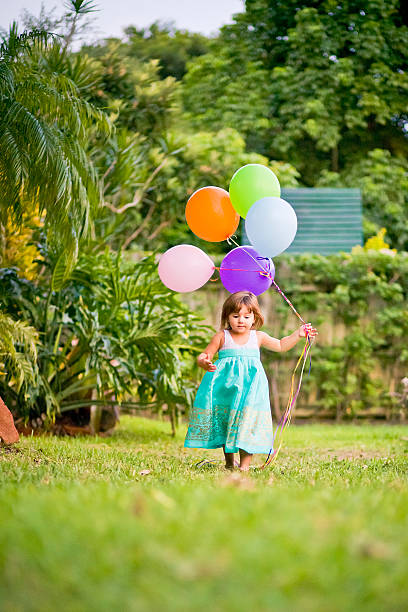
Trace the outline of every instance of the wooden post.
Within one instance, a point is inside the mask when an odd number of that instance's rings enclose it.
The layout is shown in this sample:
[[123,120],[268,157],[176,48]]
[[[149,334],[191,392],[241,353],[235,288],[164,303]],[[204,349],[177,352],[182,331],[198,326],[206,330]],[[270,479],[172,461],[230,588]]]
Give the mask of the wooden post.
[[171,425],[172,435],[174,438],[176,434],[177,422],[176,408],[175,404],[169,404],[169,411]]

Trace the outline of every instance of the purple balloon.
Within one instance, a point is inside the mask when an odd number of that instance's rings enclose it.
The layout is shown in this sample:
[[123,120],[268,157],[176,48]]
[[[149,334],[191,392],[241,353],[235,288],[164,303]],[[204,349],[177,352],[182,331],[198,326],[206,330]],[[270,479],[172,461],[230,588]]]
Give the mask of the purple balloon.
[[222,284],[231,294],[240,291],[250,291],[256,295],[259,295],[267,290],[271,285],[274,278],[275,270],[274,265],[271,259],[263,257],[251,246],[246,245],[232,249],[224,258],[220,267],[220,276]]

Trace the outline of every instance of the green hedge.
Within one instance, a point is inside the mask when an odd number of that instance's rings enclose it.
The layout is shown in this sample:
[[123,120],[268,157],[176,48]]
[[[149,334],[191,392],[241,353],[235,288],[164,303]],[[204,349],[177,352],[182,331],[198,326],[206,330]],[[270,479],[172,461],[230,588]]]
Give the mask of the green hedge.
[[[408,254],[358,249],[352,254],[279,256],[276,260],[276,281],[304,319],[313,322],[319,329],[319,336],[312,352],[312,367],[309,377],[306,370],[302,389],[297,402],[296,414],[300,417],[312,416],[342,419],[358,417],[403,418],[407,415],[406,395],[402,379],[408,375]],[[284,408],[288,396],[291,374],[301,350],[300,344],[291,351],[280,355],[264,351],[262,359],[270,381],[272,405],[277,417]],[[287,304],[275,290],[271,289],[259,298],[266,318],[264,329],[278,338],[294,330],[300,323]],[[190,304],[198,308],[214,326],[218,326],[217,315],[225,294],[216,283],[207,285],[206,296],[199,292],[189,298]]]
[[[338,418],[361,416],[382,416],[388,418],[405,418],[407,408],[402,380],[408,373],[408,257],[406,253],[367,251],[361,249],[352,254],[340,254],[331,256],[305,255],[279,258],[276,281],[303,316],[314,323],[320,330],[319,338],[313,349],[312,369],[309,377],[305,378],[304,387],[298,401],[298,408]],[[292,329],[296,319],[284,301],[274,299],[278,316],[276,321],[285,329]],[[279,388],[286,393],[292,357],[288,352],[279,364],[277,375]],[[268,356],[264,362],[268,369],[274,357]]]

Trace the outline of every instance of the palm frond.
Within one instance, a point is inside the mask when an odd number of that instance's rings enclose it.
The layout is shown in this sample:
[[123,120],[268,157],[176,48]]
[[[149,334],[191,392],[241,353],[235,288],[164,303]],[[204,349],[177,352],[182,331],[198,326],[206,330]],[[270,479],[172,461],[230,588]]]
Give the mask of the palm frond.
[[33,365],[33,363],[28,360],[26,354],[23,352],[16,352],[12,359],[11,358],[6,361],[6,367],[9,366],[10,372],[13,376],[15,383],[16,390],[19,391],[25,382],[26,386],[28,386],[34,381],[35,375],[35,371]]
[[[8,213],[19,223],[26,202],[37,202],[41,211],[46,211],[47,225],[62,246],[67,246],[71,253],[75,253],[79,240],[87,235],[90,219],[94,214],[101,200],[101,191],[96,170],[87,151],[87,132],[97,126],[101,133],[107,134],[111,127],[107,116],[81,97],[78,85],[67,70],[60,73],[50,70],[50,65],[41,59],[51,51],[47,48],[40,53],[33,43],[30,47],[30,42],[43,40],[49,42],[49,37],[41,38],[41,33],[35,32],[19,36],[15,25],[2,46],[4,59],[0,64],[0,200],[3,220]],[[30,60],[14,62],[10,59],[18,54],[28,53],[27,44],[30,48]],[[57,50],[62,47],[56,43],[50,46],[55,64]],[[78,75],[85,63],[77,62],[74,73]],[[89,7],[86,1],[77,6],[88,11]],[[66,53],[62,63],[69,64]]]
[[67,0],[65,4],[66,8],[71,11],[78,15],[83,15],[88,14],[97,10],[97,4],[92,1],[94,0]]
[[37,354],[38,333],[35,329],[29,326],[23,321],[16,321],[9,316],[0,312],[0,356],[5,365],[8,375],[12,377],[15,386],[18,391],[24,383],[28,384],[34,380],[35,373]]
[[0,96],[12,96],[14,93],[14,88],[15,84],[13,72],[11,68],[7,62],[0,60]]
[[51,289],[54,291],[59,291],[63,286],[69,277],[69,275],[75,262],[73,258],[68,256],[64,250],[59,256],[56,263],[52,274],[51,281]]
[[55,39],[55,34],[43,30],[35,29],[31,31],[25,31],[20,34],[18,32],[18,25],[16,21],[13,21],[9,29],[8,35],[2,37],[2,42],[0,46],[0,60],[5,59],[9,60],[14,58],[22,52],[29,52],[32,45],[35,44],[43,46],[47,45],[50,40]]
[[21,345],[34,361],[37,357],[37,351],[38,333],[34,328],[29,326],[25,321],[17,321],[6,315],[0,312],[0,346],[4,346],[5,349],[9,349],[11,345]]

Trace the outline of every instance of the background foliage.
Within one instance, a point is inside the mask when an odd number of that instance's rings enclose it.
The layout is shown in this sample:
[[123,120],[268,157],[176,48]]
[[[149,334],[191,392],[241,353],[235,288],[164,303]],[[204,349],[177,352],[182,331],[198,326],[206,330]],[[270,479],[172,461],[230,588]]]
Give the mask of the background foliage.
[[[132,401],[135,405],[186,404],[196,376],[193,355],[205,343],[202,327],[184,305],[158,283],[152,254],[184,241],[201,247],[218,261],[229,247],[222,243],[207,244],[191,234],[184,221],[186,198],[199,187],[212,184],[227,188],[234,170],[247,163],[261,163],[275,170],[283,187],[310,186],[358,187],[362,189],[365,237],[385,253],[357,252],[352,256],[280,258],[277,265],[284,289],[318,325],[331,320],[326,341],[319,342],[309,383],[309,404],[346,417],[379,405],[397,406],[398,382],[405,373],[406,270],[408,181],[407,176],[407,17],[399,0],[305,2],[250,0],[231,23],[209,38],[158,22],[143,30],[130,24],[120,39],[111,38],[73,51],[73,46],[91,22],[95,5],[86,0],[70,0],[61,19],[42,10],[39,16],[23,14],[24,34],[15,23],[2,39],[0,66],[0,176],[1,193],[0,228],[3,293],[1,307],[16,354],[22,354],[26,369],[19,372],[3,363],[2,393],[22,417],[53,419],[58,412],[77,406]],[[39,353],[37,358],[19,332],[27,329]],[[288,320],[283,310],[274,331],[278,336]],[[274,364],[276,383],[284,394],[285,384]]]
[[[299,406],[314,408],[315,413],[327,417],[345,418],[372,416],[391,418],[405,418],[407,407],[400,396],[405,387],[403,382],[408,370],[408,354],[406,346],[408,303],[408,258],[406,254],[394,254],[371,250],[358,249],[352,254],[342,254],[326,257],[315,255],[304,255],[296,257],[285,257],[282,262],[278,281],[303,317],[314,321],[321,334],[313,350],[313,365],[309,376],[304,379],[304,395],[299,398]],[[279,359],[279,365],[274,371],[272,362],[277,359],[270,356],[269,369],[276,378],[283,403],[287,393],[288,375],[294,358],[286,353],[283,361]],[[275,308],[272,327],[274,331],[282,327],[291,330],[295,325],[295,320],[286,304],[277,297],[273,302]]]
[[[294,256],[282,255],[276,260],[276,281],[303,318],[314,323],[319,331],[319,336],[312,349],[312,366],[309,374],[309,363],[304,374],[302,390],[297,401],[296,415],[300,418],[310,417],[336,419],[366,418],[405,419],[407,415],[408,355],[405,339],[408,331],[406,324],[408,309],[408,258],[406,253],[396,253],[388,249],[382,234],[371,241],[371,249],[355,248],[353,253],[324,256],[307,254]],[[287,353],[262,352],[262,358],[270,385],[272,407],[275,418],[279,419],[284,410],[289,395],[290,377],[304,345],[300,343]],[[271,288],[259,298],[265,321],[264,329],[275,337],[282,337],[293,332],[301,323],[279,294]],[[214,283],[202,290],[200,298],[193,296],[186,298],[191,307],[196,309],[218,330],[220,307],[227,296],[225,289]]]

